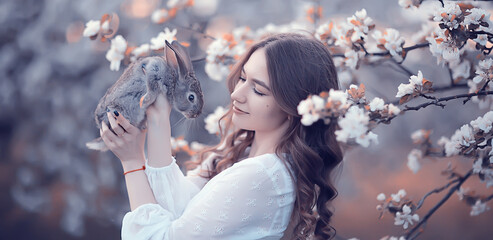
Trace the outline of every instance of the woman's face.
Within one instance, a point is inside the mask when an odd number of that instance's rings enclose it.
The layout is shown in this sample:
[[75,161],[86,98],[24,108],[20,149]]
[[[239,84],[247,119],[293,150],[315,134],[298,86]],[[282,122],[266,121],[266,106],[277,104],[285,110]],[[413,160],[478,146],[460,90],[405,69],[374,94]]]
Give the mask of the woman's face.
[[240,79],[231,95],[233,106],[233,110],[232,123],[238,128],[254,131],[268,132],[278,129],[287,119],[287,114],[282,111],[273,96],[270,90],[271,86],[268,74],[265,50],[262,48],[256,50],[250,57],[248,61],[245,63],[240,75]]

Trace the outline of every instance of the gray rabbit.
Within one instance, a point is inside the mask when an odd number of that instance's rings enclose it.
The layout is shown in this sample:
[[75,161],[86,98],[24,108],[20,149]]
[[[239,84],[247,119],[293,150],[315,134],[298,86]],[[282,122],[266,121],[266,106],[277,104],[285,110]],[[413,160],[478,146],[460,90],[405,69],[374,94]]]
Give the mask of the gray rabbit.
[[[176,41],[170,43],[166,40],[165,53],[165,58],[157,56],[141,58],[130,64],[125,70],[121,76],[114,85],[109,88],[105,94],[100,100],[95,111],[95,119],[98,129],[102,128],[101,122],[103,121],[110,126],[107,116],[107,112],[116,110],[126,118],[132,125],[137,127],[141,130],[145,128],[146,116],[146,110],[156,99],[161,92],[166,95],[169,102],[174,108],[188,118],[195,118],[201,113],[203,105],[203,95],[199,82],[195,76],[190,58],[184,47]],[[104,151],[108,150],[100,136],[85,145],[90,149]]]

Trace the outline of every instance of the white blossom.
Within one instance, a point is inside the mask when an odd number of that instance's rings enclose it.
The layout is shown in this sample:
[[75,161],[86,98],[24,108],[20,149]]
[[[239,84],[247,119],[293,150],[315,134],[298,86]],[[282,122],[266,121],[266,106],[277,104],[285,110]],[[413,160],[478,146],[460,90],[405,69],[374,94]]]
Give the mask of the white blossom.
[[219,125],[218,123],[221,117],[227,112],[225,108],[221,106],[220,106],[215,109],[214,113],[210,114],[204,119],[205,123],[206,123],[205,128],[210,134],[215,134],[219,133]]
[[378,135],[377,135],[371,131],[366,134],[361,135],[355,139],[357,143],[364,147],[368,147],[370,144],[371,143],[378,144]]
[[470,188],[464,188],[461,186],[459,190],[457,190],[456,194],[458,195],[459,199],[459,200],[463,200],[465,194],[468,193],[469,189]]
[[406,240],[404,236],[396,237],[393,236],[388,239],[389,240]]
[[404,189],[400,189],[396,194],[391,194],[391,197],[394,202],[400,202],[402,198],[404,198],[406,195],[407,194],[405,190]]
[[437,142],[438,145],[443,147],[449,142],[451,141],[447,138],[443,136],[441,136],[439,140]]
[[471,143],[475,143],[474,134],[473,128],[468,125],[469,124],[464,124],[461,128],[456,130],[456,131],[452,136],[450,140],[445,145],[445,150],[447,157],[459,154],[461,148],[464,147],[469,147]]
[[408,158],[407,167],[415,174],[420,170],[421,166],[419,162],[419,161],[422,157],[422,151],[418,149],[414,149],[408,154]]
[[400,112],[401,111],[399,107],[395,106],[394,105],[390,103],[391,104],[386,105],[388,106],[388,113],[394,115],[398,115]]
[[419,221],[419,217],[418,214],[409,215],[411,214],[411,209],[408,205],[404,205],[402,210],[404,210],[402,212],[398,212],[396,213],[394,225],[403,225],[403,229],[407,229],[409,224],[413,225],[413,220],[415,221]]
[[458,79],[456,78],[463,77],[464,79],[468,79],[470,75],[471,64],[470,61],[465,60],[458,65],[453,67],[452,70],[452,75],[453,79]]
[[229,42],[223,38],[218,38],[212,42],[208,47],[206,51],[207,55],[206,60],[205,70],[208,75],[211,79],[216,81],[220,81],[226,78],[226,77],[230,72],[229,68],[227,63],[219,59],[223,59],[227,56],[231,55],[229,46]]
[[398,2],[400,6],[404,8],[408,8],[412,6],[413,5],[413,1],[411,0],[399,0],[399,2]]
[[[334,43],[334,39],[332,38],[332,34],[333,22],[326,22],[328,23],[321,24],[317,29],[315,33],[315,37],[322,42],[326,41],[328,42],[326,43],[330,45]],[[327,41],[331,40],[330,42]]]
[[473,167],[472,169],[474,174],[482,174],[484,178],[484,179],[480,180],[483,182],[486,182],[486,187],[488,188],[491,186],[493,186],[493,169],[485,168],[483,168],[482,163],[483,160],[480,158],[474,162]]
[[349,104],[347,104],[348,100],[348,96],[347,91],[338,90],[330,89],[329,91],[329,95],[327,99],[327,102],[329,102],[333,103],[332,107],[338,106],[339,109],[333,109],[336,110],[343,109],[347,108]]
[[228,66],[217,63],[211,63],[207,62],[205,65],[205,71],[209,77],[213,80],[217,81],[221,81],[227,77],[230,72]]
[[444,23],[448,28],[453,29],[458,28],[459,24],[458,20],[457,22],[458,17],[462,12],[458,4],[454,3],[446,2],[443,8],[442,9],[438,9],[438,11],[434,12],[434,16],[433,20],[435,21]]
[[490,207],[485,204],[487,203],[483,203],[480,199],[478,199],[475,204],[472,208],[470,214],[472,216],[476,216],[486,211],[490,210]]
[[359,59],[363,58],[365,54],[363,51],[359,51],[357,52],[351,49],[347,49],[345,53],[345,65],[350,68],[354,70],[357,67]]
[[343,23],[338,25],[333,29],[333,35],[335,40],[334,45],[337,46],[348,48],[350,48],[352,44],[351,39],[347,37],[349,31],[352,30],[352,26],[348,24]]
[[186,3],[187,5],[188,0],[168,0],[167,2],[167,6],[170,10],[172,8],[176,8],[183,7]]
[[320,119],[320,113],[323,108],[324,108],[324,100],[320,97],[316,95],[313,95],[304,100],[301,101],[298,105],[297,110],[299,115],[302,115],[301,123],[306,126],[309,126]]
[[206,147],[207,146],[203,144],[195,141],[192,141],[190,144],[190,146],[191,150],[196,151],[200,151]]
[[417,77],[416,75],[412,75],[409,80],[409,84],[405,84],[401,83],[398,87],[398,92],[396,95],[397,98],[400,98],[406,95],[414,93],[415,89],[420,86],[422,86],[423,76],[422,72],[419,69]]
[[100,21],[98,20],[91,20],[86,23],[86,26],[83,32],[83,36],[86,37],[90,37],[96,35],[99,31],[101,26],[100,25]]
[[370,110],[372,111],[383,110],[384,108],[384,100],[380,98],[376,97],[370,102],[369,107],[370,105]]
[[477,84],[479,84],[481,81],[492,80],[493,74],[493,67],[492,69],[493,63],[493,58],[488,58],[479,62],[475,72],[477,75],[473,78],[473,82]]
[[167,16],[168,18],[168,11],[166,9],[162,8],[161,9],[157,9],[152,13],[151,18],[152,22],[155,23],[161,23]]
[[147,44],[143,44],[136,48],[131,52],[132,55],[131,60],[132,62],[136,60],[139,56],[143,56],[150,52],[150,45],[146,43]]
[[[470,13],[470,14],[464,17],[464,21],[463,24],[466,25],[474,24],[478,25],[481,21],[488,22],[489,22],[490,18],[490,13],[487,11],[483,9],[479,8],[474,8],[466,10],[466,12]],[[484,18],[483,16],[484,14]]]
[[384,193],[380,193],[377,197],[377,200],[379,201],[383,201],[387,198],[386,197]]
[[443,64],[446,62],[454,63],[450,65],[457,64],[460,60],[460,53],[458,47],[455,42],[450,38],[450,34],[447,36],[445,33],[445,29],[436,28],[431,37],[426,38],[430,44],[429,49],[433,56],[437,57],[437,64]]
[[472,40],[477,43],[478,43],[483,46],[487,46],[486,45],[488,41],[488,35],[486,34],[478,34],[476,38]]
[[[460,153],[460,149],[461,147],[458,141],[448,141],[447,143],[446,141],[444,148],[445,146],[445,152],[447,157],[448,157],[459,154]],[[456,132],[459,131],[458,129]]]
[[423,76],[422,72],[419,69],[417,77],[416,75],[412,75],[409,80],[409,82],[413,84],[414,85],[422,86]]
[[[493,101],[493,97],[489,95],[487,95],[480,99],[479,100],[478,96],[473,96],[471,99],[472,102],[477,103],[479,108],[482,109],[488,109],[492,108],[490,106]],[[479,77],[479,83],[475,83],[473,80],[469,80],[468,79],[467,84],[469,88],[469,93],[475,93],[481,89],[484,84],[482,81],[483,81],[482,77]],[[484,89],[493,89],[493,81],[489,81],[487,87]]]
[[348,18],[347,19],[347,24],[351,26],[354,30],[354,32],[352,36],[351,37],[351,41],[355,42],[356,41],[362,38],[365,39],[367,34],[369,30],[369,26],[373,23],[373,20],[369,17],[367,15],[366,9],[363,9],[359,11],[356,11],[354,15]]
[[405,84],[401,83],[398,87],[398,91],[396,95],[397,98],[400,98],[406,95],[411,94],[414,92],[415,88],[416,87],[412,84]]
[[207,55],[207,60],[211,61],[209,62],[213,62],[215,61],[217,56],[222,56],[227,54],[229,50],[229,45],[228,41],[223,38],[218,38],[215,40],[210,44],[209,45],[206,51]]
[[406,240],[404,236],[397,237],[391,236],[386,236],[380,239],[381,240]]
[[476,160],[472,166],[472,172],[478,174],[476,173],[481,173],[483,169],[483,165],[482,167],[481,165],[483,161],[481,158],[477,160]]
[[250,28],[251,27],[244,26],[242,27],[238,27],[233,29],[232,33],[234,37],[234,39],[239,40],[246,40],[251,39],[255,37],[253,33]]
[[[369,117],[367,113],[364,112],[364,110],[356,106],[351,106],[348,110],[343,118],[338,121],[338,123],[341,128],[340,130],[335,131],[337,141],[346,142],[350,138],[359,138],[363,135],[365,135],[368,129],[367,125],[369,121]],[[357,140],[364,144],[367,141],[373,140],[376,138],[372,135],[367,139],[363,139]]]
[[164,48],[166,44],[165,41],[167,41],[170,43],[174,40],[176,39],[175,36],[177,33],[177,29],[173,29],[172,32],[169,28],[165,27],[164,32],[160,32],[157,37],[151,38],[151,44],[150,48],[153,50],[157,50],[162,49]]
[[425,141],[426,139],[426,130],[422,129],[420,129],[415,131],[411,134],[411,138],[415,144],[420,143],[421,143]]
[[459,140],[461,145],[468,147],[471,145],[469,144],[475,143],[474,134],[473,130],[469,125],[465,124],[460,129],[460,136],[459,134],[460,139]]
[[402,46],[404,43],[404,38],[400,36],[400,32],[395,29],[391,28],[387,28],[383,33],[377,30],[372,34],[372,36],[378,43],[383,45],[390,53],[393,57],[401,56],[400,54],[402,51]]
[[124,59],[124,54],[126,50],[127,46],[127,42],[120,34],[113,39],[111,41],[111,46],[109,50],[106,55],[106,59],[111,62],[110,66],[110,70],[115,71],[119,71],[120,66],[120,62]]
[[493,116],[493,111],[489,111],[483,116],[484,117],[480,116],[476,119],[471,121],[470,124],[475,132],[480,130],[484,132],[485,133],[489,133],[492,128]]
[[[486,183],[486,188],[490,188],[488,187],[493,186],[493,169],[487,169],[489,168],[481,170],[483,175],[484,175],[484,180],[481,180],[481,181]],[[491,162],[491,159],[490,160]]]
[[188,142],[187,141],[183,139],[179,139],[172,137],[171,137],[170,141],[171,145],[171,148],[174,149],[179,149],[183,147],[188,145]]
[[[491,141],[491,146],[492,148],[490,152],[489,153],[490,156],[493,156],[493,141]],[[490,158],[490,163],[493,163],[491,160]]]

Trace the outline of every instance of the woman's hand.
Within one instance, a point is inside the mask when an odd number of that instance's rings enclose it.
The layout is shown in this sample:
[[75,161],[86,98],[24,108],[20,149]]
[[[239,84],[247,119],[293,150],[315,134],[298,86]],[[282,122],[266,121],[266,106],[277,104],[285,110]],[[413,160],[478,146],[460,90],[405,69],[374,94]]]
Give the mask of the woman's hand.
[[164,94],[159,94],[154,103],[148,107],[146,111],[148,126],[152,126],[159,125],[164,120],[169,121],[169,118],[171,110],[171,106],[167,98]]
[[107,112],[112,131],[109,128],[103,121],[102,124],[102,128],[100,131],[101,137],[107,146],[121,161],[125,171],[131,170],[140,167],[144,164],[145,158],[144,150],[145,140],[147,130],[141,130],[131,125],[128,120],[124,118],[121,114],[116,115],[115,113]]

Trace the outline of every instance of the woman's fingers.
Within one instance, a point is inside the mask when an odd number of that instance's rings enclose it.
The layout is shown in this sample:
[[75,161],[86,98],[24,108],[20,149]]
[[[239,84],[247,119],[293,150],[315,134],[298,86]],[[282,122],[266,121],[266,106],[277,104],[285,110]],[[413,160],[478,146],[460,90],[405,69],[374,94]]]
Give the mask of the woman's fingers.
[[117,137],[109,128],[103,120],[101,123],[102,124],[101,137],[106,144],[106,145],[113,144]]
[[116,122],[127,132],[132,135],[138,133],[140,130],[134,126],[126,119],[121,115],[123,114],[118,114],[118,116],[116,116]]
[[117,136],[121,137],[125,132],[125,129],[120,126],[115,119],[113,113],[108,112],[107,115],[108,119],[110,123],[111,127]]

